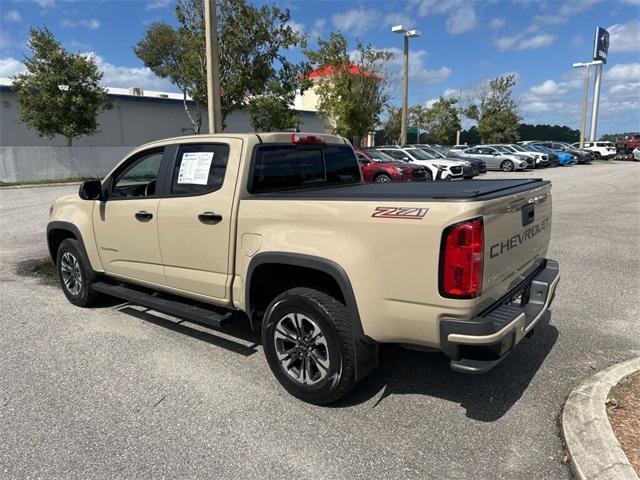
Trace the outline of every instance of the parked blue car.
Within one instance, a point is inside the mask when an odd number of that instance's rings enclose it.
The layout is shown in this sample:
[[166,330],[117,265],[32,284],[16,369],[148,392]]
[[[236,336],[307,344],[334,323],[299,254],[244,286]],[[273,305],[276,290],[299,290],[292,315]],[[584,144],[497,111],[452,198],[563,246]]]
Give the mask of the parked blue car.
[[564,151],[560,150],[553,150],[549,148],[539,145],[530,145],[530,147],[540,152],[544,152],[550,155],[554,154],[557,159],[559,166],[569,165],[575,162],[574,156]]

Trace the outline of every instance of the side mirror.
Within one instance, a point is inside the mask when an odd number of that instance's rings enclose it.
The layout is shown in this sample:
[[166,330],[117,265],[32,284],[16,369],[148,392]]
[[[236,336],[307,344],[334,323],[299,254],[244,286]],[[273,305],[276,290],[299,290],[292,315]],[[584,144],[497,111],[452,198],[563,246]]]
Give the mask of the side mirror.
[[82,183],[79,189],[79,195],[81,199],[86,200],[96,200],[101,199],[102,195],[102,186],[100,180],[89,180]]

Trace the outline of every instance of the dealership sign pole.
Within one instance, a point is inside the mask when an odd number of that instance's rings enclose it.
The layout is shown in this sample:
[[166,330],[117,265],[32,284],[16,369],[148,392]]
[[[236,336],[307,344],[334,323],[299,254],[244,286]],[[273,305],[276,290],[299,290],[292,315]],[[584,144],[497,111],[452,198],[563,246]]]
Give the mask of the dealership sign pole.
[[591,117],[591,124],[589,140],[593,143],[596,139],[596,135],[598,112],[599,106],[601,79],[603,67],[607,60],[609,44],[609,32],[601,27],[597,27],[595,32],[593,58],[594,61],[599,61],[600,63],[596,64],[595,81]]

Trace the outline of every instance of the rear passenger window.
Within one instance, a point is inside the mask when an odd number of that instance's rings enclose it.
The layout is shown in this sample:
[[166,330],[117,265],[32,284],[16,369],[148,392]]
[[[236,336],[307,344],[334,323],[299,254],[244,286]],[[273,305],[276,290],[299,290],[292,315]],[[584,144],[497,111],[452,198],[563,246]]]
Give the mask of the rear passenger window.
[[316,146],[278,145],[261,145],[256,148],[253,161],[251,178],[249,184],[249,192],[254,193],[316,187],[360,182],[361,178],[357,159],[351,147],[345,146],[330,146],[326,147]]
[[229,146],[225,144],[188,144],[179,146],[173,173],[170,193],[174,195],[195,195],[207,193],[220,189],[223,184],[229,153]]

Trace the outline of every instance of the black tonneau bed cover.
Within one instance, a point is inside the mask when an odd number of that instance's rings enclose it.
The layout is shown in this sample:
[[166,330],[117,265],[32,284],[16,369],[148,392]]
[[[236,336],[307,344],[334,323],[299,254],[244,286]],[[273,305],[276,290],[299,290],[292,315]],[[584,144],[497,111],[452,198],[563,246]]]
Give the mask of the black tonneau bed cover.
[[433,199],[443,201],[473,201],[488,200],[518,193],[547,185],[551,182],[537,178],[535,179],[506,179],[484,180],[444,181],[410,182],[406,183],[377,183],[331,186],[320,188],[307,188],[258,194],[249,198],[263,199],[337,200],[360,200],[364,201],[377,200],[393,200],[416,201]]

